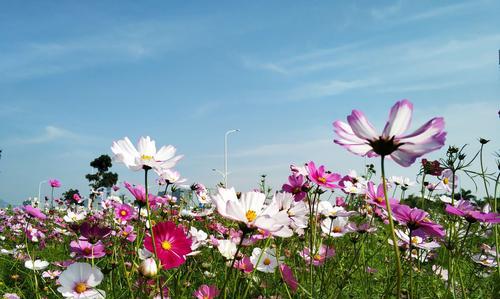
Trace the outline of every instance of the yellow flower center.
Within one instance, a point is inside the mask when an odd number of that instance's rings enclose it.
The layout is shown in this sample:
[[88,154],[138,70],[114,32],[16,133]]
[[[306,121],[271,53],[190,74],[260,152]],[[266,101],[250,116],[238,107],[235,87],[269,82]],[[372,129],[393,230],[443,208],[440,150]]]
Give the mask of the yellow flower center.
[[342,232],[342,228],[338,226],[334,226],[336,227],[333,227],[332,231],[335,233],[339,233]]
[[125,231],[123,231],[122,234],[123,237],[127,237],[129,234],[129,232]]
[[248,210],[245,215],[248,221],[249,222],[250,222],[254,221],[257,217],[257,216],[256,212],[252,210]]
[[87,289],[87,287],[86,283],[82,282],[80,282],[76,284],[74,288],[74,291],[78,293],[79,294],[80,294],[86,291]]
[[380,197],[377,197],[375,200],[376,202],[381,203],[384,201],[384,198]]
[[271,260],[269,258],[265,258],[263,262],[264,266],[265,264],[266,266],[271,264]]
[[414,244],[419,244],[420,243],[418,237],[412,237],[411,239],[411,243]]
[[314,255],[313,259],[317,261],[321,260],[322,259],[321,255],[317,254],[315,255]]
[[449,183],[449,179],[445,177],[443,180],[443,183],[447,185]]
[[153,159],[153,156],[147,155],[141,155],[141,159],[144,160],[148,161]]
[[127,215],[127,211],[125,210],[121,210],[120,213],[121,216],[126,216]]
[[165,250],[170,250],[172,248],[172,244],[168,241],[164,241],[161,243],[161,247]]
[[321,177],[320,177],[319,176],[318,181],[324,184],[324,182],[325,184],[327,180],[325,179],[327,178]]

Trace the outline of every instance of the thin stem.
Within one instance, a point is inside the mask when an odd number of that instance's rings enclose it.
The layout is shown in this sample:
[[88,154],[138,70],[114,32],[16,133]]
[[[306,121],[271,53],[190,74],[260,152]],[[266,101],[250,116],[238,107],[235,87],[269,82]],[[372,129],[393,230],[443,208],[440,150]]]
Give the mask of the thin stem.
[[385,173],[384,160],[385,156],[381,156],[381,163],[382,181],[384,194],[386,205],[389,221],[391,236],[393,244],[394,252],[396,261],[397,279],[397,298],[401,298],[401,289],[402,271],[401,267],[400,254],[398,246],[397,239],[395,233],[394,223],[390,203],[387,194],[387,190]]

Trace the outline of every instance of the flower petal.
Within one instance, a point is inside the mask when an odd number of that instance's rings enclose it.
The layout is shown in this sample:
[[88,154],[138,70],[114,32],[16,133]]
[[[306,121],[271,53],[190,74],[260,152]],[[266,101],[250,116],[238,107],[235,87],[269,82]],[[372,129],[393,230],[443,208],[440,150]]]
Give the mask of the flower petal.
[[354,134],[360,138],[367,140],[372,140],[377,138],[378,136],[372,124],[370,123],[362,112],[357,110],[353,110],[351,114],[347,118],[348,123],[351,127]]
[[409,126],[411,121],[413,108],[413,104],[405,99],[404,100],[398,101],[391,109],[390,113],[389,118],[386,124],[382,135],[385,137],[389,137],[401,135],[403,133],[407,130]]

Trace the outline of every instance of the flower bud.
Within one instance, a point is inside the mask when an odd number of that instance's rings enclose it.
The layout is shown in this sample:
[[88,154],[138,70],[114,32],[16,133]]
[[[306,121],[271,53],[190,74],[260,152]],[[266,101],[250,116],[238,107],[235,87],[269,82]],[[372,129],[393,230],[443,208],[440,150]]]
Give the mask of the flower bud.
[[152,278],[153,277],[158,273],[158,269],[156,261],[152,258],[147,258],[140,264],[139,268],[139,272],[146,277]]

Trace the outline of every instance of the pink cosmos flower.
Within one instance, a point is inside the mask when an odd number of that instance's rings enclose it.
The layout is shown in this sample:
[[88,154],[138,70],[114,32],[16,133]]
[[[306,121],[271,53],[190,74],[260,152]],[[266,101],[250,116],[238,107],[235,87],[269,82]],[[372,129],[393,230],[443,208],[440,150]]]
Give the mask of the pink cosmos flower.
[[325,167],[322,165],[318,168],[316,168],[314,161],[310,161],[307,165],[309,179],[320,186],[331,189],[340,187],[333,182],[338,182],[341,178],[341,174],[333,173],[325,171]]
[[[141,185],[137,185],[133,186],[129,183],[128,182],[124,182],[125,187],[130,191],[135,198],[137,203],[140,205],[144,206],[146,205],[146,201],[145,188]],[[150,206],[154,206],[157,200],[156,196],[150,193],[148,193],[149,200]]]
[[233,267],[241,270],[246,273],[249,273],[253,271],[254,267],[249,257],[247,256],[245,256],[239,260],[236,261]]
[[[375,186],[373,182],[369,181],[367,185],[366,196],[367,194],[368,198],[367,203],[372,204],[384,209],[386,209],[385,199],[384,192],[383,188],[384,188],[383,184],[379,184],[375,191]],[[392,206],[398,205],[399,203],[400,202],[395,199],[393,199],[389,198],[390,204]]]
[[449,215],[450,214],[462,217],[466,220],[471,223],[477,222],[496,223],[500,223],[500,214],[495,213],[493,212],[487,213],[477,210],[475,206],[468,201],[464,200],[460,200],[455,203],[455,207],[447,203],[445,210]]
[[126,204],[120,204],[115,207],[115,217],[121,221],[128,221],[134,217],[135,211],[130,205]]
[[425,154],[438,149],[442,147],[445,142],[446,132],[444,132],[444,119],[440,117],[433,118],[411,134],[404,135],[405,131],[409,128],[413,109],[413,104],[406,99],[397,102],[392,108],[387,122],[381,135],[377,133],[375,129],[362,112],[355,110],[347,117],[347,123],[340,121],[333,122],[334,131],[339,137],[333,141],[356,155],[372,157],[381,156],[388,156],[401,166],[407,167],[414,163],[417,158]]
[[293,272],[290,267],[283,263],[279,265],[279,268],[282,275],[283,279],[293,292],[295,292],[296,291],[298,287],[298,283],[295,277],[294,278]]
[[391,208],[397,221],[401,224],[406,225],[413,233],[412,235],[432,236],[441,237],[445,237],[445,232],[442,226],[438,224],[432,222],[427,218],[429,217],[428,213],[424,211],[417,208],[411,208],[406,205],[401,204]]
[[305,190],[307,187],[304,181],[304,176],[300,175],[290,175],[288,178],[288,184],[283,184],[282,189],[284,191],[293,194],[295,202],[296,201],[300,201],[304,199],[306,195],[307,194]]
[[48,217],[43,213],[42,213],[40,209],[33,207],[29,205],[23,206],[26,213],[35,218],[42,219],[40,220],[44,220]]
[[74,193],[72,197],[73,199],[76,203],[80,203],[82,200],[82,199],[78,193]]
[[333,247],[329,247],[323,244],[315,254],[315,252],[311,252],[309,248],[305,247],[302,251],[299,252],[299,254],[305,261],[308,265],[312,262],[314,266],[319,266],[323,265],[326,260],[326,259],[330,258],[335,255],[335,250]]
[[93,244],[85,240],[79,239],[81,240],[76,241],[72,241],[70,244],[70,251],[75,253],[78,257],[93,258],[100,258],[106,255],[105,248],[104,244],[100,241],[99,241],[95,244]]
[[[178,228],[173,222],[168,221],[159,223],[153,226],[154,240],[158,257],[159,258],[164,269],[169,269],[178,267],[185,262],[185,256],[191,252],[191,245],[192,241],[188,239],[182,228]],[[153,253],[154,253],[153,240],[149,235],[144,238],[144,245],[146,249]]]
[[136,238],[136,235],[134,231],[134,227],[130,225],[128,225],[122,229],[119,234],[124,238],[130,242],[134,242]]
[[217,297],[220,293],[216,286],[212,285],[206,285],[204,284],[199,287],[193,294],[194,297],[200,299],[212,299]]
[[49,181],[49,185],[53,188],[57,188],[61,187],[61,184],[59,180],[55,179],[50,179]]

